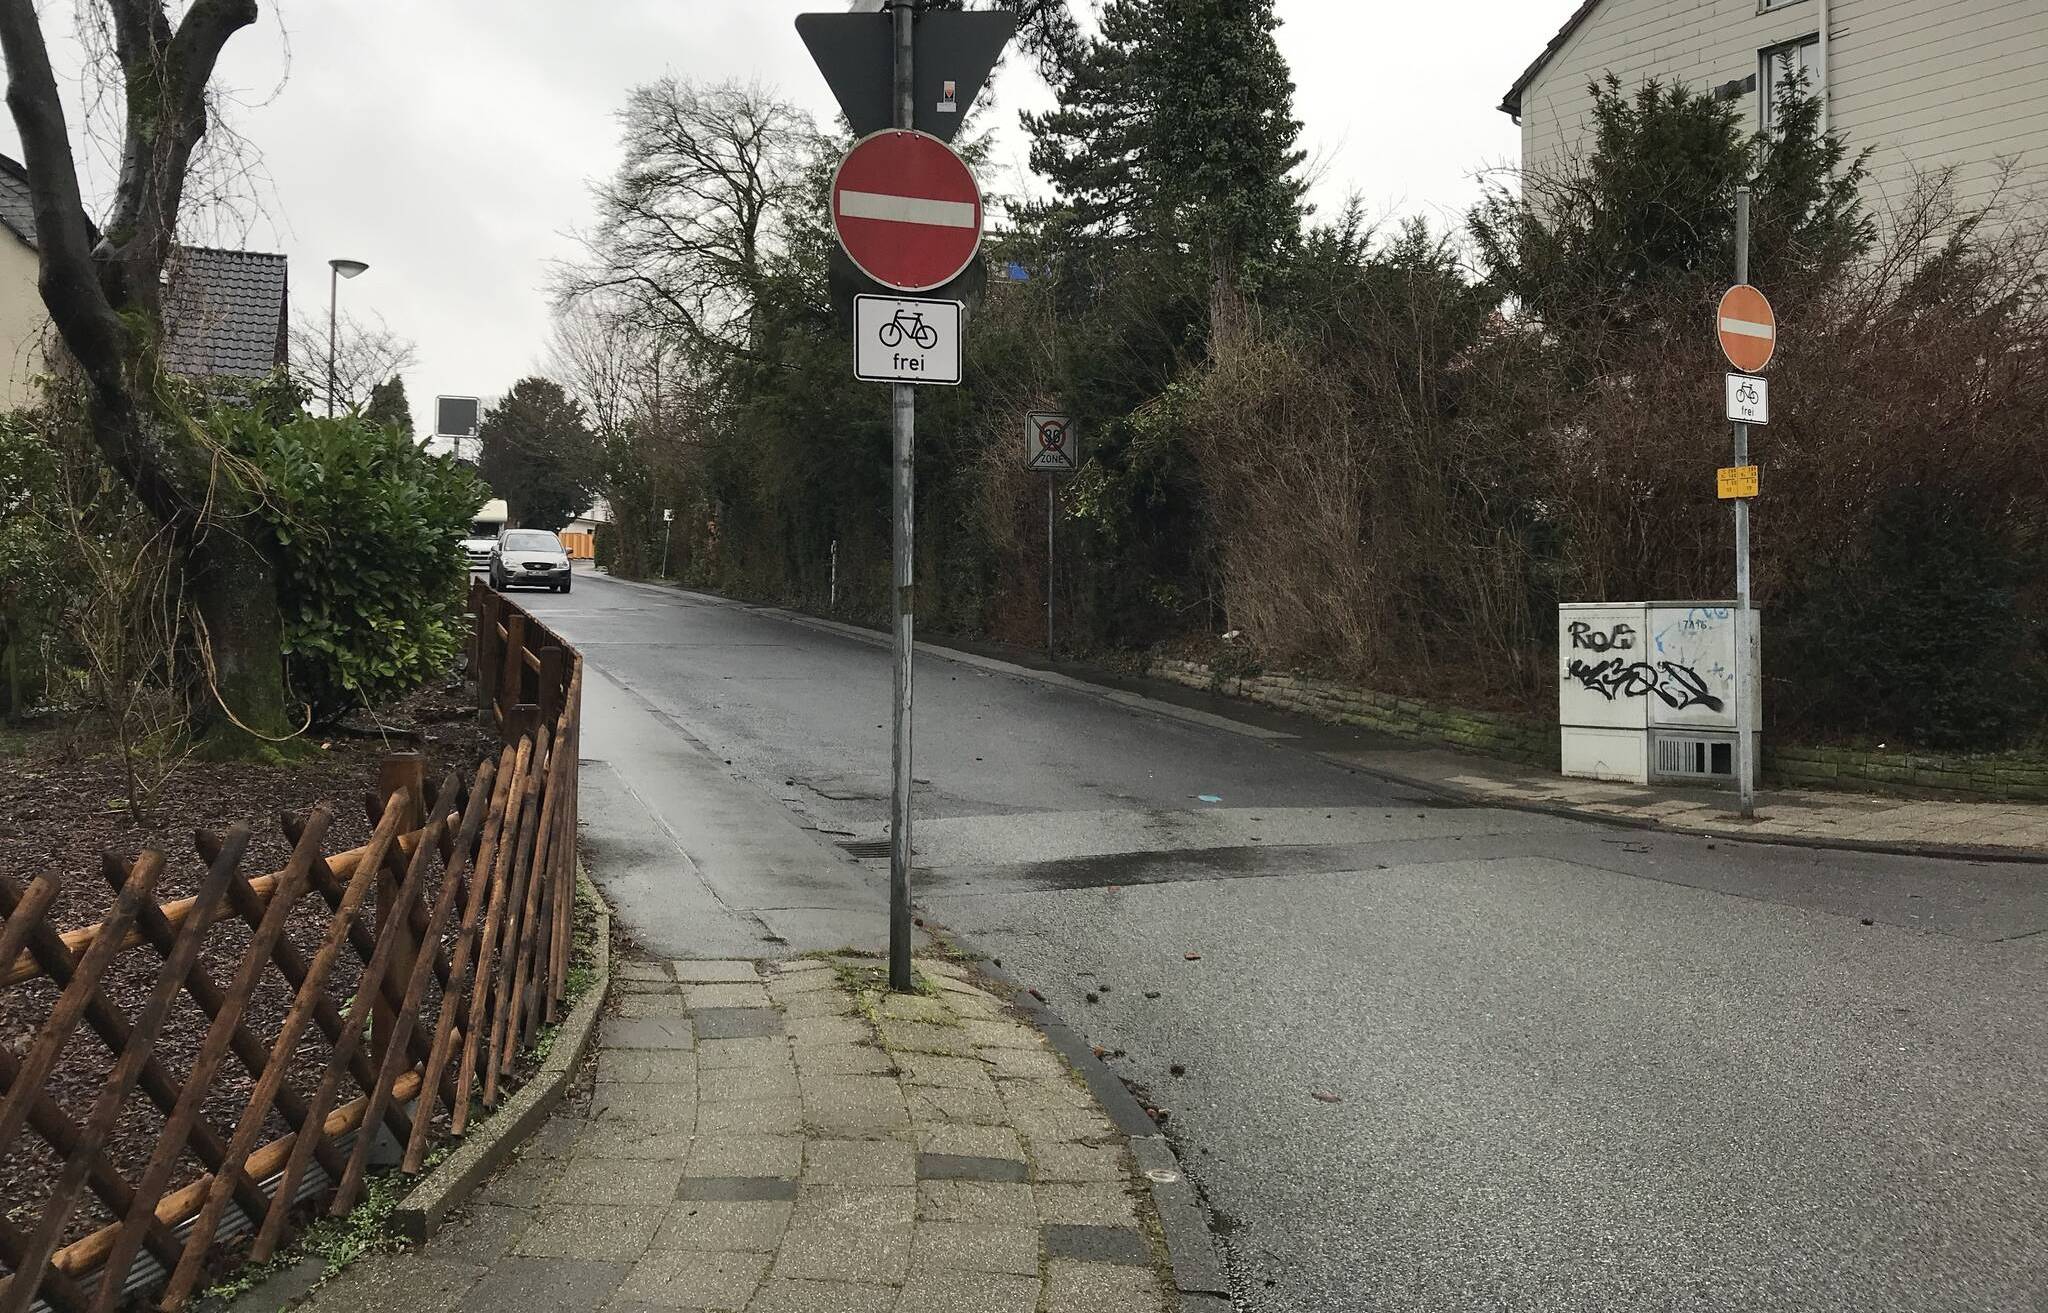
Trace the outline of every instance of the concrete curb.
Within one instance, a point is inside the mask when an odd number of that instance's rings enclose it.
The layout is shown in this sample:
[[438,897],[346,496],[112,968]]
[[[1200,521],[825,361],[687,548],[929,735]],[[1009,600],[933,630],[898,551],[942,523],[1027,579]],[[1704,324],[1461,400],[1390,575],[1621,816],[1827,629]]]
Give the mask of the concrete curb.
[[611,911],[579,863],[578,890],[596,910],[595,982],[564,1020],[542,1068],[492,1115],[468,1133],[458,1149],[411,1188],[391,1213],[391,1226],[404,1238],[416,1242],[426,1239],[444,1222],[450,1211],[462,1203],[513,1154],[561,1102],[596,1032],[610,982]]
[[1095,1053],[1093,1046],[1052,1008],[1031,993],[1029,987],[960,935],[934,926],[926,916],[924,927],[972,957],[973,968],[1010,992],[1009,1002],[1045,1035],[1054,1048],[1082,1077],[1112,1123],[1129,1139],[1140,1171],[1144,1171],[1161,1229],[1183,1313],[1227,1313],[1231,1306],[1228,1287],[1208,1217],[1172,1146],[1137,1099]]
[[1776,845],[1810,850],[1855,852],[1932,859],[2011,864],[2048,865],[2048,854],[2036,850],[1904,842],[1890,842],[1792,835],[1753,835],[1730,829],[1713,829],[1592,810],[1566,803],[1505,796],[1404,773],[1337,754],[1312,751],[1319,759],[1430,795],[1465,804],[1540,814],[1618,828],[1756,845]]

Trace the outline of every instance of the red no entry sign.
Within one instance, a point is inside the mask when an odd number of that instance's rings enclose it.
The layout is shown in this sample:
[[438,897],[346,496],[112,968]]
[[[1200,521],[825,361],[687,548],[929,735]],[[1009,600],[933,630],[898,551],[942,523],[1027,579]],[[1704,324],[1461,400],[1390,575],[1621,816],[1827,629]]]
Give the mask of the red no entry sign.
[[1767,299],[1757,288],[1746,283],[1733,286],[1724,293],[1719,303],[1717,315],[1717,334],[1725,356],[1736,369],[1755,374],[1768,364],[1775,351],[1777,329],[1774,312]]
[[855,265],[879,284],[901,291],[925,291],[947,283],[965,269],[978,249],[983,217],[979,188],[967,164],[939,138],[911,130],[889,129],[861,139],[840,163],[832,187],[832,212],[838,240]]

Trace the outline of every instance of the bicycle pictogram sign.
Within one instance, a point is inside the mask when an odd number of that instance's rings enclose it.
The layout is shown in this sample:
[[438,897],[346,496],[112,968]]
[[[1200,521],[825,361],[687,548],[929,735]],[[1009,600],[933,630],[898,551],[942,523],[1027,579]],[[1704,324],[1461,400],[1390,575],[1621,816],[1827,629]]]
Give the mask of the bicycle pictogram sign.
[[930,350],[938,344],[938,331],[924,321],[922,314],[907,307],[900,307],[890,319],[883,322],[878,329],[878,339],[885,348],[898,348],[907,338],[920,348]]

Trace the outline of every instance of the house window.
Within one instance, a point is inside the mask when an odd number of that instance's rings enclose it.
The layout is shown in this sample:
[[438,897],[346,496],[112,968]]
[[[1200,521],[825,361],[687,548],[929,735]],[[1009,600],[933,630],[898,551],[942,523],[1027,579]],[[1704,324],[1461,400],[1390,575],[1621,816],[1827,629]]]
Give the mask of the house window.
[[1775,126],[1776,108],[1784,96],[1784,82],[1788,75],[1805,73],[1805,94],[1812,96],[1821,95],[1824,79],[1818,34],[1759,51],[1759,85],[1762,127],[1767,131]]

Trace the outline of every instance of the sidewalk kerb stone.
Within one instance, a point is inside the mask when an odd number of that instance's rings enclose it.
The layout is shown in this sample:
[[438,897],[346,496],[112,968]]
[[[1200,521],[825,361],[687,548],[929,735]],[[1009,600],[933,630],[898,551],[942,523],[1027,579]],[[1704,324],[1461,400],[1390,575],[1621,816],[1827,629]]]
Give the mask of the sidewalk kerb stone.
[[443,1222],[451,1211],[474,1193],[553,1112],[562,1101],[598,1030],[611,980],[611,911],[579,862],[577,874],[578,898],[593,908],[593,982],[563,1021],[546,1059],[533,1077],[486,1119],[470,1127],[457,1150],[413,1185],[391,1213],[391,1224],[399,1235],[416,1242],[428,1238]]

